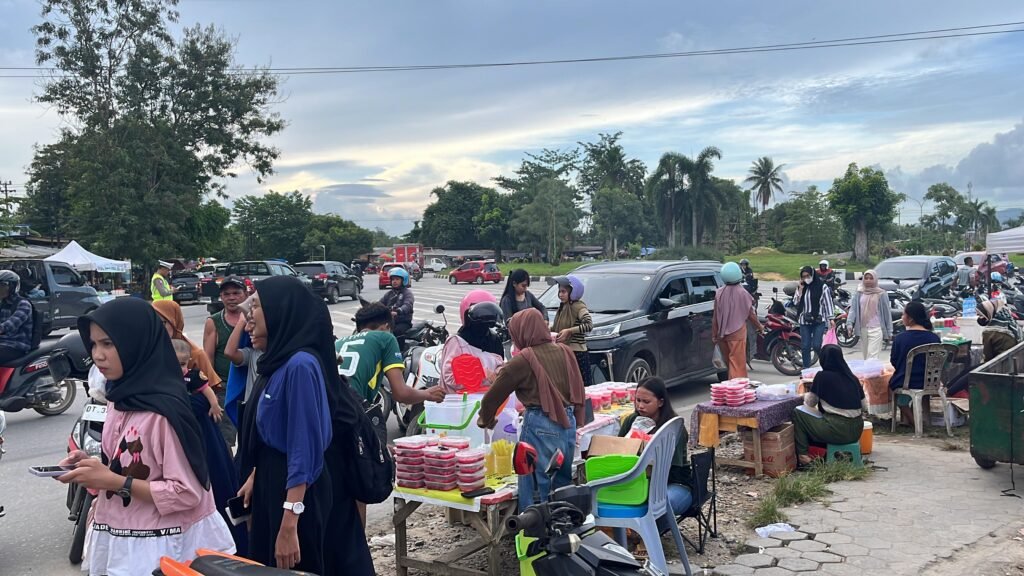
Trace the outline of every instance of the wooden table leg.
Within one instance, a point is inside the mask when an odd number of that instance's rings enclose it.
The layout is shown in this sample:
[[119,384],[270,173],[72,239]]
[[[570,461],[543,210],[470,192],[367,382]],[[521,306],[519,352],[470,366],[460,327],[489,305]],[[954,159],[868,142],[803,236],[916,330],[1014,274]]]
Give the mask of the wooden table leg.
[[501,556],[500,551],[500,536],[504,531],[501,522],[501,514],[498,506],[490,506],[487,510],[488,526],[490,533],[490,540],[487,551],[488,559],[488,576],[499,576]]
[[763,472],[762,447],[760,429],[757,427],[752,428],[754,457],[754,465],[755,477],[759,477],[762,476]]
[[394,498],[394,508],[393,523],[395,531],[396,572],[397,576],[408,576],[408,567],[405,562],[408,558],[407,523],[408,517],[420,506],[420,502],[407,502],[403,499],[399,498]]

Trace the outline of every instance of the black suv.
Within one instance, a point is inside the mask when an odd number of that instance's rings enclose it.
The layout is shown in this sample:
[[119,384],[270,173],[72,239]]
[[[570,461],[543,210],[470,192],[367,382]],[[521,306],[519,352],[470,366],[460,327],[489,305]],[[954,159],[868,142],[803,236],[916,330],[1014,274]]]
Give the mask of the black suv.
[[[571,272],[585,284],[584,299],[593,318],[594,330],[586,337],[596,381],[621,381],[638,382],[649,376],[658,375],[671,385],[710,375],[727,378],[727,373],[718,373],[712,364],[713,352],[711,330],[715,291],[722,285],[719,273],[722,264],[712,261],[624,261],[585,265]],[[559,305],[556,286],[551,286],[540,298],[552,318]]]
[[362,276],[354,273],[342,263],[333,261],[312,261],[299,263],[294,266],[296,270],[312,279],[312,289],[314,293],[327,299],[330,304],[336,303],[341,296],[347,296],[357,301],[363,286]]
[[939,298],[948,293],[956,278],[957,266],[952,258],[944,256],[902,256],[885,260],[877,265],[876,270],[878,274],[879,286],[887,290],[892,290],[897,287],[907,290],[916,298]]
[[201,294],[201,278],[199,274],[194,272],[180,272],[172,275],[171,282],[171,286],[177,289],[172,297],[175,302],[198,302]]
[[270,277],[281,275],[298,277],[306,287],[312,287],[312,281],[308,276],[298,273],[287,263],[279,261],[245,261],[230,263],[224,273],[225,277],[237,276],[249,281],[254,286],[260,281]]

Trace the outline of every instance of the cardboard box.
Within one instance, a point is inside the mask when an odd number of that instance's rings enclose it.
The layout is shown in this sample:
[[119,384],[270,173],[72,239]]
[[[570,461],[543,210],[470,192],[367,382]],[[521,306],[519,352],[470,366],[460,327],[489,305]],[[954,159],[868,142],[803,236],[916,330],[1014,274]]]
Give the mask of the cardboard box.
[[644,447],[644,442],[640,439],[617,437],[619,436],[596,435],[592,437],[587,457],[609,455],[609,454],[632,455],[639,455]]
[[[794,429],[792,423],[786,423],[761,434],[761,457],[764,473],[774,478],[796,470],[797,460],[795,445]],[[746,429],[741,431],[743,446],[744,459],[748,461],[754,461],[753,431]],[[753,469],[748,469],[748,474],[753,474]]]

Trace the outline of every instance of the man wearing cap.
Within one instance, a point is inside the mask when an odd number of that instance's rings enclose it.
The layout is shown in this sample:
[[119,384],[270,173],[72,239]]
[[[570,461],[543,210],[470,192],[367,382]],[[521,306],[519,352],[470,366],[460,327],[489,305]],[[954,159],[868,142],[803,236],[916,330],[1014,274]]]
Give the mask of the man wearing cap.
[[151,279],[151,293],[152,301],[169,300],[173,300],[175,290],[170,284],[168,280],[173,263],[160,260],[158,263],[158,267]]
[[[203,348],[207,355],[213,362],[215,371],[224,383],[228,381],[231,359],[225,355],[225,347],[237,323],[244,322],[239,305],[247,299],[247,292],[244,280],[236,276],[229,276],[222,281],[219,288],[219,297],[225,308],[206,319],[204,329]],[[235,443],[236,431],[229,418],[222,418],[219,424],[221,432],[230,447]],[[222,409],[224,408],[226,390],[223,385],[214,389]]]

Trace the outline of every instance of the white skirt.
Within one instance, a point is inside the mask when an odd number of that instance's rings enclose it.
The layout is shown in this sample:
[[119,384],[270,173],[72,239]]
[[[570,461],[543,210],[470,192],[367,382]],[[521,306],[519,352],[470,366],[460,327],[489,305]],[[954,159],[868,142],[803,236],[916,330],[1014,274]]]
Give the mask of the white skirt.
[[229,553],[235,553],[235,545],[230,531],[219,513],[213,512],[181,533],[170,535],[114,535],[110,529],[97,528],[96,523],[90,524],[85,543],[85,557],[81,568],[92,576],[148,576],[159,566],[160,558],[166,556],[179,561],[193,560],[199,547]]

